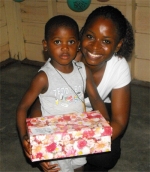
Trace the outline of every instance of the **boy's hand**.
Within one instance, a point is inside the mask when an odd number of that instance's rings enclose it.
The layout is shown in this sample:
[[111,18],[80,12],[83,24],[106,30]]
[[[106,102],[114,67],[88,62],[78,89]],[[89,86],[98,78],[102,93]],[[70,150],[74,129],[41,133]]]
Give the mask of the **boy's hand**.
[[[57,164],[51,164],[50,162],[46,161],[43,161],[39,162],[39,164],[40,166],[44,172],[59,172],[60,170],[60,169]],[[22,141],[22,145],[25,153],[28,158],[30,159],[31,153],[31,147],[30,143],[29,138],[26,134],[24,137],[23,135]]]
[[60,170],[60,169],[57,164],[51,164],[50,162],[46,161],[43,161],[39,162],[39,164],[40,166],[44,172],[59,172]]
[[26,135],[24,135],[22,139],[22,145],[26,156],[30,159],[31,157],[31,147],[29,139],[30,138]]

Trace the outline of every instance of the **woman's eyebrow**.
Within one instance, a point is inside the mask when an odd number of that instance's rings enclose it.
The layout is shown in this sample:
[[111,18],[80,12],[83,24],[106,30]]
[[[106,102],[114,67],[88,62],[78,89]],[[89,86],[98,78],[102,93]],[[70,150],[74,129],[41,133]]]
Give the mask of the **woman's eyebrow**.
[[95,33],[90,30],[88,29],[87,28],[86,32],[91,32],[93,34]]

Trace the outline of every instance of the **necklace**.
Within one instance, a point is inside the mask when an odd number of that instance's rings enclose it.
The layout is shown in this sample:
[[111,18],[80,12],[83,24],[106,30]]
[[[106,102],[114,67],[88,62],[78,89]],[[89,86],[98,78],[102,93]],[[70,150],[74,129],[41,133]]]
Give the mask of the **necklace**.
[[[82,103],[84,111],[86,111],[85,103],[84,100],[81,99],[71,86],[62,75],[54,66],[55,71],[59,74],[59,75],[65,82],[69,87],[75,94]],[[77,68],[82,80],[83,86],[83,90],[84,88],[84,83],[83,78],[80,71],[78,70],[83,67],[78,66],[75,62],[75,65]],[[83,92],[84,94],[84,89]]]

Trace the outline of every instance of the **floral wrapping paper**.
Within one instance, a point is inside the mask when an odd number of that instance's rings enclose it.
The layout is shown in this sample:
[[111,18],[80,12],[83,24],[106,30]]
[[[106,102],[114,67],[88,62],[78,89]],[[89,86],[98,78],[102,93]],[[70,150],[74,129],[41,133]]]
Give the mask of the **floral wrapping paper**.
[[29,137],[32,150],[31,160],[36,161],[52,159],[57,159],[76,156],[91,154],[111,151],[111,141],[112,129],[102,115],[97,111],[90,111],[92,112],[77,113],[73,113],[69,114],[48,116],[44,117],[28,118],[26,119]]

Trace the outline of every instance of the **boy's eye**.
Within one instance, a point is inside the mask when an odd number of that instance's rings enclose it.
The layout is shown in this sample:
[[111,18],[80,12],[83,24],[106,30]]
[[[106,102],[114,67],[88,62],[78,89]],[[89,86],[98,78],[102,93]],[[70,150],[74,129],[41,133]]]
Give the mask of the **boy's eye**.
[[60,40],[55,40],[54,43],[58,45],[62,43],[61,42]]
[[70,45],[75,43],[75,41],[73,40],[71,40],[67,43]]

